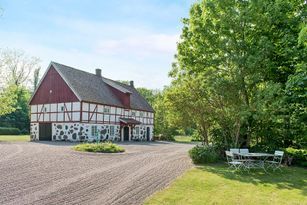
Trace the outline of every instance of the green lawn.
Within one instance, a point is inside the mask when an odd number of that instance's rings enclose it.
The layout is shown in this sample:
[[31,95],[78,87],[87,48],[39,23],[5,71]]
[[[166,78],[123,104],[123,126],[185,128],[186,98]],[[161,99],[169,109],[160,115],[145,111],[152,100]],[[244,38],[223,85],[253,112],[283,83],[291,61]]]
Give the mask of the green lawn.
[[179,142],[190,143],[192,139],[192,137],[188,136],[176,136],[174,137],[176,142]]
[[249,173],[239,173],[231,171],[224,165],[220,164],[215,165],[202,166],[189,170],[181,177],[180,177],[166,189],[155,194],[144,203],[147,205],[167,205],[165,204],[185,205],[196,204],[194,205],[213,204],[225,204],[229,205],[236,204],[263,205],[288,204],[307,205],[307,170],[302,168],[293,167],[289,168],[283,168],[283,172],[278,171],[267,174],[259,170]]
[[30,140],[30,136],[28,135],[0,135],[0,141],[12,142],[19,141],[28,141]]

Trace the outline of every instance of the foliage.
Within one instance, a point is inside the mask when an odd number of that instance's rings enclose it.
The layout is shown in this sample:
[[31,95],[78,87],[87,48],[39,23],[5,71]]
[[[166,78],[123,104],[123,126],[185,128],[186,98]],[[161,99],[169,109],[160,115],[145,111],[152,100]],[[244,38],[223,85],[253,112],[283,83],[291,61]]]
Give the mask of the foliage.
[[[9,49],[2,49],[0,52],[0,102],[1,100],[0,109],[0,126],[5,127],[15,127],[20,129],[24,135],[25,134],[29,133],[29,126],[30,120],[28,103],[30,96],[29,86],[29,82],[33,82],[33,86],[36,87],[39,80],[39,73],[40,67],[38,58],[32,57],[27,56],[25,52],[19,50]],[[33,73],[33,80],[32,77],[32,73]]]
[[194,130],[194,131],[191,137],[192,138],[191,141],[201,141],[202,138],[200,134],[199,134],[197,130]]
[[156,140],[167,141],[175,141],[175,139],[174,135],[170,134],[167,135],[161,134],[157,135],[155,137]]
[[303,146],[306,141],[306,83],[306,65],[307,53],[304,45],[305,27],[301,26],[305,17],[304,9],[306,4],[304,0],[292,1],[288,0],[280,1],[238,1],[202,0],[193,4],[190,11],[190,17],[182,20],[184,24],[180,41],[177,48],[176,60],[169,75],[173,78],[171,86],[165,91],[165,104],[170,111],[166,113],[169,125],[195,126],[205,144],[213,143],[221,147],[258,146],[262,145],[271,150],[276,147]]
[[30,141],[30,136],[28,135],[0,135],[0,143],[1,141],[4,142],[13,142],[24,141],[24,142],[26,141]]
[[0,135],[20,135],[21,133],[19,129],[18,128],[8,127],[0,127]]
[[157,97],[157,93],[160,91],[156,90],[153,90],[141,87],[139,88],[137,88],[137,90],[147,101],[147,103],[148,101],[150,105],[153,106],[156,98]]
[[40,68],[36,68],[33,73],[33,79],[32,81],[33,85],[33,93],[37,88],[39,83],[40,77],[40,69],[42,68],[38,67]]
[[195,205],[212,204],[243,204],[256,205],[260,204],[264,205],[295,204],[306,204],[307,199],[306,192],[306,169],[295,167],[284,167],[282,172],[265,173],[261,170],[253,170],[249,173],[243,172],[234,172],[228,168],[226,164],[210,164],[212,165],[198,166],[188,171],[182,176],[176,179],[168,188],[156,193],[145,201],[144,205],[156,205],[191,204]]
[[192,138],[190,137],[192,136],[186,136],[178,135],[180,136],[175,136],[174,138],[176,142],[185,143],[191,143]]
[[285,149],[285,153],[287,156],[288,157],[292,158],[291,160],[291,164],[303,165],[303,166],[307,167],[306,164],[307,166],[307,149],[297,149],[290,147]]
[[15,127],[21,129],[24,135],[29,133],[29,126],[30,122],[29,115],[29,108],[28,103],[30,98],[30,94],[29,90],[24,87],[20,86],[16,89],[15,89],[13,94],[16,96],[16,100],[12,106],[16,109],[12,112],[8,114],[4,115],[0,117],[0,126],[11,127]]
[[217,150],[214,146],[208,145],[204,145],[200,146],[198,145],[196,146],[190,150],[189,149],[189,154],[193,162],[193,163],[198,164],[210,163],[217,162],[219,158],[219,155]]
[[17,86],[24,85],[25,87],[28,83],[30,79],[30,77],[34,69],[35,70],[40,69],[39,63],[40,61],[38,58],[34,57],[30,57],[26,55],[24,51],[20,50],[10,49],[2,49],[0,53],[0,70],[4,71],[6,71],[1,73],[1,77],[4,77],[1,79],[4,79],[6,83],[11,83]]
[[0,87],[0,116],[2,116],[10,113],[16,110],[16,109],[14,106],[14,105],[16,102],[17,95],[16,94],[16,86],[14,85],[10,85],[2,89]]
[[87,143],[79,144],[73,147],[73,149],[77,151],[89,152],[93,152],[110,153],[117,153],[126,151],[121,147],[115,144],[109,142],[107,143]]

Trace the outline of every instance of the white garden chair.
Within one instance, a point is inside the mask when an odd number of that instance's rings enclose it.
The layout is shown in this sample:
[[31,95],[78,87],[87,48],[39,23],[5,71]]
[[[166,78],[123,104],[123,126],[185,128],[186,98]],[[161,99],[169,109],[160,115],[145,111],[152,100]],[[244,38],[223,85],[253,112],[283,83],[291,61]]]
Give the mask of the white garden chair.
[[249,149],[244,149],[246,148],[243,149],[239,149],[239,152],[243,154],[248,154],[249,153]]
[[241,153],[238,151],[240,150],[236,148],[232,148],[231,147],[230,152],[235,153]]
[[243,161],[235,159],[234,156],[233,152],[229,151],[225,151],[226,155],[227,163],[228,164],[230,168],[234,168],[236,170],[241,170],[239,169],[244,167],[244,165]]
[[273,170],[274,171],[278,169],[281,171],[282,171],[281,169],[281,165],[284,153],[283,151],[275,151],[274,156],[272,161],[266,161],[268,164],[268,168],[272,168]]

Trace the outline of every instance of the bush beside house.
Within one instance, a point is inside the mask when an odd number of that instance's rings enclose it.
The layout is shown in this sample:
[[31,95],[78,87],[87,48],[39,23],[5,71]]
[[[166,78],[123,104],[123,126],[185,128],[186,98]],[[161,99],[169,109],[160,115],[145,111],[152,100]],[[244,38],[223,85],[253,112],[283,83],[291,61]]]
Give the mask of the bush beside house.
[[0,127],[0,135],[20,135],[21,133],[19,129],[18,128],[6,127]]

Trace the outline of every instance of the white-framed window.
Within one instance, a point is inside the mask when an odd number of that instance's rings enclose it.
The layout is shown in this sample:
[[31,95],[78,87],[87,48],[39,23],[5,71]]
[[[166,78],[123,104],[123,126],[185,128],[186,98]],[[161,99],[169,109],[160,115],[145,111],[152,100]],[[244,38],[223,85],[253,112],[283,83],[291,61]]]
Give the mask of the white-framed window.
[[140,117],[144,117],[144,112],[140,112]]
[[139,127],[134,128],[137,129],[135,131],[137,136],[138,134],[139,136]]
[[110,107],[108,106],[104,106],[104,113],[110,113]]
[[98,130],[96,125],[92,125],[94,126],[91,126],[91,134],[92,136],[96,136],[97,138],[98,134]]
[[60,111],[63,112],[64,112],[64,106],[60,106]]
[[135,117],[136,116],[136,112],[134,111],[132,111],[131,114],[132,117]]
[[44,110],[43,110],[46,114],[47,110],[47,107],[44,107]]
[[111,125],[110,128],[110,136],[114,136],[115,134],[115,127]]

